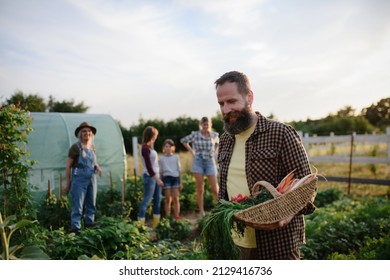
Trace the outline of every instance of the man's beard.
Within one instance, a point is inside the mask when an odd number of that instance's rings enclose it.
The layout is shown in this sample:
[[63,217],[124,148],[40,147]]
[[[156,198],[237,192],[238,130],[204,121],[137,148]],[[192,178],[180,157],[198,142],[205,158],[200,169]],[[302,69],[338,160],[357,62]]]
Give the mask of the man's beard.
[[252,121],[253,117],[249,111],[244,107],[242,110],[238,111],[233,111],[228,113],[223,117],[224,123],[224,129],[229,133],[234,135],[242,132],[249,128],[250,125]]

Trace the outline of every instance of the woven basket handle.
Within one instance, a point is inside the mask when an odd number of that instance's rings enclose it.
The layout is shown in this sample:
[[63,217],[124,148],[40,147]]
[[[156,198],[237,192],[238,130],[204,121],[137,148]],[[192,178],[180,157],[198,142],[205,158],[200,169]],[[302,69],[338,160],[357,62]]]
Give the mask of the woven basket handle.
[[262,186],[263,187],[275,198],[281,195],[276,189],[276,188],[266,181],[259,181],[255,183],[252,190],[252,197],[256,197],[260,192]]

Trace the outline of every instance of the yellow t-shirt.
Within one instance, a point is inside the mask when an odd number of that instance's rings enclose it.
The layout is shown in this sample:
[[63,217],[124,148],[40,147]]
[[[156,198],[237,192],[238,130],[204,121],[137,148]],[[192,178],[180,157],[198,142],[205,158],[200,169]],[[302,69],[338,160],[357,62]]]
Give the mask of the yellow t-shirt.
[[[243,196],[250,195],[249,189],[247,184],[245,172],[245,143],[249,137],[253,132],[255,128],[255,124],[253,126],[239,134],[235,135],[235,143],[231,160],[229,167],[227,181],[227,191],[229,195],[229,201],[232,197],[236,197],[239,193]],[[255,230],[250,227],[246,227],[243,237],[233,230],[232,229],[232,234],[233,240],[235,244],[241,247],[248,248],[256,248]]]

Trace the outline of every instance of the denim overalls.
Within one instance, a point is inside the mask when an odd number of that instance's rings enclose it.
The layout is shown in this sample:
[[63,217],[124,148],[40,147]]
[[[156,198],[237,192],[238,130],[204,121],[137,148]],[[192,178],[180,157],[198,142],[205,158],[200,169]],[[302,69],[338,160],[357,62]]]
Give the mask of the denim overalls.
[[97,187],[95,171],[95,154],[93,150],[83,149],[81,143],[78,141],[79,153],[78,162],[72,170],[72,177],[70,193],[71,193],[72,199],[71,228],[74,230],[81,230],[81,219],[83,214],[83,210],[85,210],[85,226],[92,226],[94,223],[96,209],[95,207],[97,191]]

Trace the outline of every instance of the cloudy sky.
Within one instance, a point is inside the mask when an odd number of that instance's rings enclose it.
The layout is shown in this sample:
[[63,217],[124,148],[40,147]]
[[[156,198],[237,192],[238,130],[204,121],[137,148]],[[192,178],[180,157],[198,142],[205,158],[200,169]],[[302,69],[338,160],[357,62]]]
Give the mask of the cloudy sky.
[[140,117],[147,119],[158,118],[168,121],[180,116],[201,117],[205,115],[211,117],[219,110],[213,82],[225,72],[233,70],[244,72],[249,76],[255,96],[254,107],[265,115],[273,114],[281,121],[316,119],[338,111],[345,106],[351,106],[358,111],[390,95],[390,1],[386,0],[239,0],[175,0],[169,1],[89,0],[0,0],[0,102],[20,90],[27,94],[38,94],[47,101],[51,94],[59,101],[74,99],[75,103],[83,102],[90,107],[88,113],[110,114],[125,126],[136,124]]

